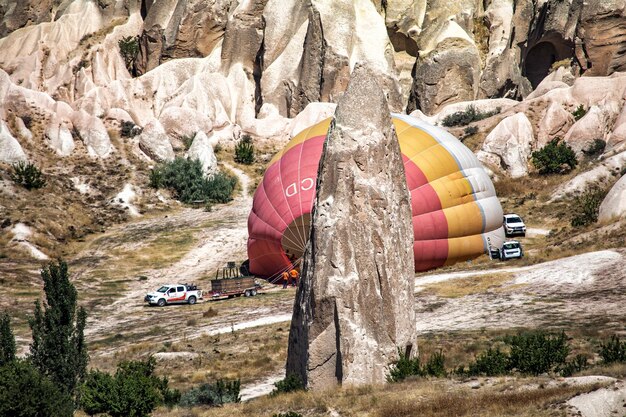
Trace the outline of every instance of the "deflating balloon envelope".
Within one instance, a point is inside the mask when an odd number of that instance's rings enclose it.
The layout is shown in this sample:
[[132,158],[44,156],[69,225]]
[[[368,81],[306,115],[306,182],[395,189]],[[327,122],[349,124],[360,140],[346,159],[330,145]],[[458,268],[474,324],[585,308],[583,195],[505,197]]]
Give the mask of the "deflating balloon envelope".
[[[415,271],[423,271],[476,257],[493,247],[500,247],[504,239],[502,224],[502,210],[490,178],[472,152],[448,132],[406,115],[392,114],[392,120],[395,126],[403,158],[408,188],[411,194],[414,238]],[[308,238],[312,207],[315,199],[317,172],[325,138],[331,122],[329,118],[304,130],[293,138],[273,159],[254,195],[253,206],[248,221],[248,252],[251,273],[270,278],[278,275],[302,257]]]

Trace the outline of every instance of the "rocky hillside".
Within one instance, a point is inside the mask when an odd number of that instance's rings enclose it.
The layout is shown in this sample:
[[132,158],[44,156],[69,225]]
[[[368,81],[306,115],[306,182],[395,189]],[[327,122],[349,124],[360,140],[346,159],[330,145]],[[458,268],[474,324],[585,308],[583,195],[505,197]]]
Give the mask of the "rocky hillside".
[[[538,0],[445,1],[439,0],[307,0],[0,0],[0,246],[0,253],[23,247],[25,256],[57,256],[65,242],[170,203],[169,199],[147,188],[147,173],[153,164],[184,154],[188,140],[194,137],[206,160],[212,160],[211,147],[217,144],[227,149],[244,134],[275,149],[309,124],[328,116],[346,87],[351,69],[360,61],[372,69],[385,92],[391,109],[445,125],[445,118],[472,105],[477,112],[491,116],[450,129],[469,145],[498,179],[523,178],[533,173],[530,154],[558,136],[571,146],[584,163],[548,196],[555,203],[598,183],[607,188],[625,173],[626,155],[626,1]],[[9,178],[10,164],[27,160],[39,165],[49,182],[44,189],[30,192],[15,186]],[[601,220],[610,224],[625,213],[623,178],[603,205]],[[592,157],[587,156],[598,139],[605,143]]]

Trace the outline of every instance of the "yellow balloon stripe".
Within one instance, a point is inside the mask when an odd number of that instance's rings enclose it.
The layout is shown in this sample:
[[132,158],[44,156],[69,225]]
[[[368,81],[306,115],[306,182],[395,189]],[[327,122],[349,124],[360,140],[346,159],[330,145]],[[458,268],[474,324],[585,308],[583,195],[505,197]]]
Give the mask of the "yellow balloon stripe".
[[302,143],[311,138],[319,136],[326,136],[329,129],[332,118],[328,118],[302,131],[292,138],[286,146],[273,157],[268,166],[268,168],[272,165],[277,161],[281,159],[283,155],[287,153],[290,149]]

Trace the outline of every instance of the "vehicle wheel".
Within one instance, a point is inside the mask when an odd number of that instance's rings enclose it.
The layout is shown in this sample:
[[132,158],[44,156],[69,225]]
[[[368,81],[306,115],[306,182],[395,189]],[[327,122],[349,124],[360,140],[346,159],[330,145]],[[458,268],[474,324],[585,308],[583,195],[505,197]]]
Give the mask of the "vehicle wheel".
[[188,300],[188,304],[193,305],[196,303],[196,297],[194,296],[190,296]]
[[160,308],[161,307],[165,306],[166,302],[164,298],[163,300],[162,298],[158,300],[157,304]]
[[251,296],[256,296],[257,294],[257,290],[255,289],[254,288],[251,292]]
[[244,295],[246,297],[250,297],[251,295],[251,294],[250,290],[245,290]]

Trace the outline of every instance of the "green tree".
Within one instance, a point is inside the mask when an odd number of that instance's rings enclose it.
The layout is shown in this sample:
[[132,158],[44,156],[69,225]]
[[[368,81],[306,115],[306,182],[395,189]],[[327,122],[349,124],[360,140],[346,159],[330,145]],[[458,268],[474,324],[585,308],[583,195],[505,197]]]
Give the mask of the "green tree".
[[0,366],[3,366],[10,362],[14,361],[16,357],[16,347],[14,335],[11,328],[10,323],[10,316],[5,313],[0,316]]
[[74,286],[69,280],[67,264],[60,259],[57,263],[52,262],[41,270],[41,274],[44,284],[45,302],[43,306],[38,299],[35,303],[34,316],[28,320],[32,331],[32,342],[30,346],[31,358],[33,365],[66,393],[73,396],[78,385],[85,375],[88,361],[88,355],[84,337],[84,332],[86,320],[86,311],[82,308],[77,309],[77,292]]
[[0,415],[15,417],[42,417],[46,416],[63,417],[71,417],[74,411],[71,397],[48,378],[41,373],[26,360],[15,360],[0,367]]
[[88,372],[86,376],[83,384],[80,388],[79,395],[79,404],[81,409],[91,416],[92,415],[107,413],[110,409],[112,404],[116,402],[116,382],[112,375],[96,370]]
[[156,407],[165,403],[165,400],[177,396],[170,393],[167,387],[167,379],[161,379],[154,375],[154,370],[156,365],[156,361],[152,356],[148,360],[142,361],[126,361],[119,364],[115,376],[115,393],[114,401],[111,401],[108,413],[113,417],[144,417],[149,416]]
[[532,164],[536,167],[540,174],[566,173],[575,168],[578,162],[575,153],[570,146],[565,143],[559,143],[559,139],[554,139],[541,149],[533,152],[532,155]]
[[129,36],[123,38],[118,41],[119,50],[121,55],[124,60],[126,67],[131,74],[132,75],[136,75],[136,71],[135,64],[137,57],[139,53],[139,41],[137,37]]

